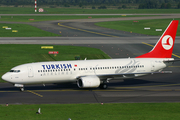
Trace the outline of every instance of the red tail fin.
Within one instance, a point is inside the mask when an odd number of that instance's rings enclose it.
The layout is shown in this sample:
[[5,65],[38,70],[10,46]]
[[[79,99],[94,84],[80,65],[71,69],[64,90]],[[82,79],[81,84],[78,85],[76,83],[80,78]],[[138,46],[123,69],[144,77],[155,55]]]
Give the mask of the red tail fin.
[[171,22],[162,35],[154,47],[151,51],[147,53],[137,57],[135,58],[171,58],[172,53],[174,45],[176,34],[179,20],[178,22],[178,20],[175,20],[171,21]]

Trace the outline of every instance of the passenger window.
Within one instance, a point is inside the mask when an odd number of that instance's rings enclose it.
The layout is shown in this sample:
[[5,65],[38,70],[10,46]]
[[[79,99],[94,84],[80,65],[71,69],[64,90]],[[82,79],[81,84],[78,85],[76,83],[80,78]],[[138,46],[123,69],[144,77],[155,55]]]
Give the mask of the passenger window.
[[8,72],[13,72],[17,73],[21,71],[19,70],[11,70]]

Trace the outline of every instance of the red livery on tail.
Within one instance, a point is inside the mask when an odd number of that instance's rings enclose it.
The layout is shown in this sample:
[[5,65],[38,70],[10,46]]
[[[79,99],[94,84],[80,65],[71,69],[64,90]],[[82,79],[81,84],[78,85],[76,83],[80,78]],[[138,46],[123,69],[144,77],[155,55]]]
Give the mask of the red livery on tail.
[[174,45],[176,34],[177,29],[178,25],[179,20],[178,22],[178,20],[173,20],[169,25],[158,41],[153,49],[149,52],[140,56],[136,57],[137,58],[171,58],[172,53]]

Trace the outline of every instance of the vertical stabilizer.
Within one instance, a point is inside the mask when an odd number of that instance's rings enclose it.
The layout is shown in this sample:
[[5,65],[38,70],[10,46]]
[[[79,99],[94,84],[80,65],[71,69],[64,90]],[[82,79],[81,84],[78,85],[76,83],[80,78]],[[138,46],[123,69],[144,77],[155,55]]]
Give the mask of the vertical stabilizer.
[[137,57],[135,58],[171,58],[172,53],[174,45],[176,34],[179,20],[178,22],[178,20],[175,20],[171,21],[171,22],[162,35],[154,47],[151,51],[147,53]]

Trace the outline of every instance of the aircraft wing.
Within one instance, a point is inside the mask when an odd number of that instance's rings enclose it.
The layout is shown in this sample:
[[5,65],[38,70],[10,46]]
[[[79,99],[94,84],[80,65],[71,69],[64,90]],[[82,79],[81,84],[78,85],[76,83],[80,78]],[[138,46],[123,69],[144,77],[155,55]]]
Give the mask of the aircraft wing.
[[171,63],[172,61],[172,63],[180,61],[180,59],[175,59],[173,60],[165,60],[162,62],[167,63]]
[[127,77],[135,77],[139,75],[137,74],[142,74],[140,75],[145,74],[143,75],[152,74],[162,73],[160,74],[165,73],[172,73],[172,71],[161,71],[159,72],[148,72],[134,73],[125,73],[113,74],[99,75],[97,75],[100,79],[105,78],[109,78],[122,77],[126,78]]
[[[137,76],[139,75],[137,74],[142,74],[140,75],[145,74],[143,75],[152,74],[162,73],[160,74],[165,73],[172,73],[172,71],[158,71],[160,72],[156,71],[158,72],[146,72],[132,73],[126,73],[112,74],[106,74],[92,75],[93,76],[97,76],[98,77],[102,80],[105,80],[103,79],[107,80],[109,78],[115,78],[119,77],[126,78],[132,77],[133,78]],[[87,77],[85,76],[78,76],[77,79],[81,77]]]

